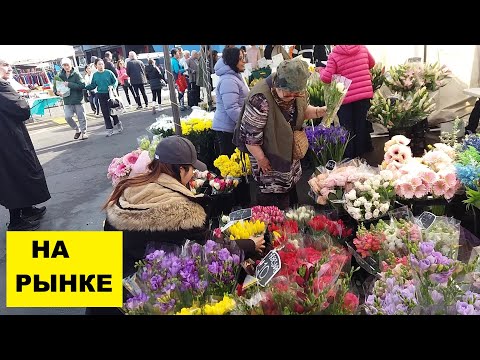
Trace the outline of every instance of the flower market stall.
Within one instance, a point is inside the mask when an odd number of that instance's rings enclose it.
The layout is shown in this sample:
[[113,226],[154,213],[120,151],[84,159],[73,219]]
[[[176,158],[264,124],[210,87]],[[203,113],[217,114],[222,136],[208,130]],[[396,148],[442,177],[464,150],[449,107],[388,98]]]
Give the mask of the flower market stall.
[[[364,158],[344,159],[345,148],[354,135],[336,124],[336,113],[348,89],[349,79],[339,78],[327,87],[312,75],[308,90],[311,101],[327,103],[330,110],[321,122],[308,121],[305,130],[316,169],[308,180],[309,194],[314,205],[302,204],[284,211],[274,206],[257,206],[253,203],[241,210],[233,194],[241,183],[247,181],[251,172],[249,160],[237,149],[232,156],[213,157],[212,114],[195,109],[189,117],[181,119],[182,132],[196,146],[199,158],[208,164],[208,171],[196,171],[188,186],[209,215],[210,235],[204,246],[188,241],[179,251],[167,253],[160,248],[148,254],[137,265],[137,275],[123,280],[129,295],[122,309],[125,314],[186,315],[302,315],[329,314],[404,315],[437,314],[480,315],[480,242],[477,221],[480,209],[480,136],[468,135],[459,143],[456,131],[442,136],[441,141],[428,147],[412,127],[421,123],[435,107],[435,92],[449,76],[448,70],[438,65],[405,64],[394,68],[387,74],[381,64],[372,70],[375,93],[369,113],[371,121],[383,124],[392,131],[383,149],[383,160],[379,166],[370,166]],[[161,117],[147,129],[148,134],[138,140],[138,149],[112,160],[106,175],[114,185],[124,178],[145,172],[158,142],[172,134],[173,120],[167,117]],[[265,238],[265,247],[248,256],[240,249],[239,242],[259,237]],[[473,226],[460,220],[460,214],[470,214]]]

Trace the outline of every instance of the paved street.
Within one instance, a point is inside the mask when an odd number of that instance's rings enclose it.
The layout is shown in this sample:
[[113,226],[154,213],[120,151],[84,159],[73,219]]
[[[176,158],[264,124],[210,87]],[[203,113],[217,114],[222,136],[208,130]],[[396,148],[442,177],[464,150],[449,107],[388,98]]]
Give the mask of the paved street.
[[[124,154],[135,149],[137,145],[137,137],[147,134],[146,129],[161,114],[171,115],[171,108],[168,101],[163,100],[162,111],[154,115],[148,110],[135,111],[136,105],[120,118],[124,127],[124,133],[106,139],[103,117],[97,118],[90,115],[88,122],[90,138],[83,141],[73,139],[74,132],[67,124],[59,124],[49,120],[28,125],[29,131],[40,161],[43,166],[52,198],[46,204],[47,212],[41,223],[40,230],[101,230],[104,216],[100,209],[112,189],[111,183],[106,176],[107,168],[113,158]],[[5,247],[6,225],[9,217],[6,209],[0,206],[0,314],[34,314],[38,315],[65,314],[84,314],[84,308],[6,308],[5,283],[6,251]],[[168,91],[162,91],[163,97],[168,97]],[[189,113],[182,112],[181,117]],[[151,101],[151,94],[147,94]]]

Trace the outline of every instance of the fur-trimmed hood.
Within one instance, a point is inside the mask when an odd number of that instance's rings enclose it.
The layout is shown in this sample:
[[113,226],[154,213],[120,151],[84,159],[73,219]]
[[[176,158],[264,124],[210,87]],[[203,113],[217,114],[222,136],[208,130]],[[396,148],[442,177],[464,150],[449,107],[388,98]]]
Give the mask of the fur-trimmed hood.
[[155,183],[151,183],[141,186],[126,189],[116,204],[110,205],[107,209],[107,218],[110,224],[119,230],[136,231],[173,231],[194,229],[204,227],[206,219],[206,214],[202,206],[193,201],[195,197],[189,190],[175,179],[168,175],[162,174]]

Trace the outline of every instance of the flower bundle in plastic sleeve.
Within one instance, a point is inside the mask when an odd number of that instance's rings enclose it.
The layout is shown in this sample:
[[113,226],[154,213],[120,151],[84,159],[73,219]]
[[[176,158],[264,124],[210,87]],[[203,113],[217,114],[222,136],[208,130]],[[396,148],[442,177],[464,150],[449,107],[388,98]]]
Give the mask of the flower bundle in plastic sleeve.
[[379,174],[374,175],[362,182],[358,181],[354,182],[354,188],[344,194],[345,201],[344,208],[355,220],[359,221],[372,220],[386,215],[390,209],[395,199],[395,193],[392,179],[393,175],[391,171],[387,170],[382,170]]
[[247,220],[243,220],[237,222],[228,228],[227,232],[230,240],[235,240],[248,239],[253,236],[259,236],[264,234],[266,229],[265,223],[258,220],[254,221]]
[[231,193],[238,185],[239,184],[239,180],[238,179],[231,176],[228,176],[223,179],[219,177],[214,178],[209,181],[209,184],[212,189],[212,195],[223,194]]
[[320,80],[320,76],[318,72],[313,72],[310,76],[307,82],[307,90],[309,97],[309,101],[310,105],[315,106],[325,106],[324,95],[324,90],[325,84]]
[[[135,168],[135,166],[140,157],[143,152],[142,150],[135,150],[119,158],[114,158],[111,162],[108,168],[107,173],[107,178],[112,180],[112,186],[116,186],[120,181],[126,178],[131,174],[132,170],[136,169],[135,174],[143,173],[141,172],[147,167],[142,165],[142,166]],[[143,163],[141,164],[150,163],[150,159],[148,158],[148,154],[144,154],[141,161]],[[147,161],[145,161],[145,157],[147,157]]]
[[340,126],[328,127],[322,124],[315,126],[308,126],[304,129],[309,143],[309,147],[315,155],[316,165],[325,166],[330,159],[338,163],[342,161],[347,145],[353,137],[345,128]]
[[174,121],[173,117],[163,115],[157,118],[156,117],[156,122],[150,125],[147,129],[147,131],[148,131],[154,135],[158,135],[162,137],[163,138],[174,135]]
[[332,123],[339,124],[337,113],[345,98],[352,81],[345,77],[336,74],[332,76],[331,83],[324,86],[324,97],[326,108],[326,113],[323,118],[322,123],[328,128]]
[[448,256],[453,259],[456,259],[458,255],[459,242],[460,238],[460,221],[452,217],[438,216],[432,224],[428,228],[423,230],[423,236],[425,241],[433,242],[435,249],[443,254],[443,255]]
[[279,224],[283,223],[285,219],[283,212],[279,208],[275,206],[254,206],[252,209],[252,215],[251,220],[254,221],[258,220],[265,223],[267,225],[271,224],[269,223]]
[[215,174],[207,170],[202,172],[196,169],[194,171],[193,177],[188,184],[190,189],[194,195],[205,193],[209,189],[210,185],[210,181],[216,178]]
[[311,206],[301,206],[296,208],[290,209],[285,213],[285,218],[291,220],[293,220],[297,222],[300,228],[304,229],[309,221],[315,216],[315,209]]
[[324,215],[315,215],[308,223],[308,233],[304,239],[305,245],[320,250],[328,249],[339,244],[343,244],[352,233],[352,229],[348,228],[343,222],[343,220],[332,220]]

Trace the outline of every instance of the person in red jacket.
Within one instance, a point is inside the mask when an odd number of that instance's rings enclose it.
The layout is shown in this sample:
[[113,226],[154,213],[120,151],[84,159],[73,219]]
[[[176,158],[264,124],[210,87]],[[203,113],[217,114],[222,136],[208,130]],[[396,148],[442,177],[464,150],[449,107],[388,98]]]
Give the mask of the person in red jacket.
[[336,45],[333,49],[328,58],[326,67],[320,70],[321,80],[325,83],[330,83],[334,74],[338,74],[347,78],[352,81],[342,105],[338,111],[338,115],[341,125],[350,131],[351,136],[356,135],[349,143],[345,152],[345,158],[351,158],[360,157],[365,153],[373,150],[372,142],[370,134],[373,130],[370,122],[366,119],[368,110],[370,107],[370,101],[373,97],[373,90],[370,69],[374,67],[375,63],[374,59],[368,50],[364,45]]

